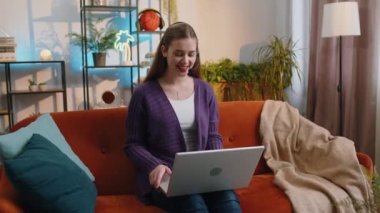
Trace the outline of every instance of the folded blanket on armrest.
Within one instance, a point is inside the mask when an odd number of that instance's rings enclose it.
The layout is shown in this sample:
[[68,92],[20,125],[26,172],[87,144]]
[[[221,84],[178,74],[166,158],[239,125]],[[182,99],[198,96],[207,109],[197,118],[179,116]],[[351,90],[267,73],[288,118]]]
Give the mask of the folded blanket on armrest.
[[371,202],[371,189],[366,179],[361,170],[360,165],[356,156],[356,151],[353,142],[346,138],[332,136],[329,131],[319,126],[299,115],[298,110],[294,108],[285,102],[275,101],[265,101],[261,116],[260,133],[263,144],[266,148],[264,156],[268,165],[273,171],[275,175],[274,182],[278,187],[282,189],[289,198],[295,212],[306,212],[310,213],[317,212],[367,212]]

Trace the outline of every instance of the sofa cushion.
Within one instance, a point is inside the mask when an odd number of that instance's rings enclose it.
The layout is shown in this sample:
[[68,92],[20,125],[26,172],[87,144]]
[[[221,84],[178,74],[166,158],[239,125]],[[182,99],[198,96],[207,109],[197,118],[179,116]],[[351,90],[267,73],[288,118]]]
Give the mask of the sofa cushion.
[[140,201],[138,200],[137,196],[133,195],[110,195],[106,196],[98,196],[96,200],[96,207],[95,212],[102,213],[121,213],[128,212],[151,213],[157,213],[164,212],[164,211],[156,207],[151,205],[149,206],[145,205]]
[[94,176],[88,168],[71,149],[61,132],[52,118],[50,114],[44,114],[39,116],[36,120],[25,127],[21,128],[14,132],[0,136],[0,161],[3,159],[9,159],[14,157],[18,155],[27,142],[31,137],[35,133],[42,135],[54,144],[86,173],[93,182],[95,180]]
[[22,196],[24,202],[32,211],[39,212],[94,212],[96,195],[96,190],[95,186],[85,173],[73,162],[55,146],[45,138],[38,134],[33,134],[32,138],[28,141],[23,150],[16,158],[5,160],[4,165],[6,173],[12,184]]
[[43,114],[37,118],[37,120],[28,125],[27,128],[30,128],[33,133],[41,134],[43,136],[50,141],[55,145],[76,164],[87,174],[92,181],[96,180],[95,179],[93,175],[89,169],[87,167],[72,150],[71,148],[60,131],[50,114]]
[[1,161],[5,159],[9,159],[13,158],[19,154],[29,139],[32,137],[33,133],[29,128],[22,128],[18,130],[18,131],[7,134],[1,135],[0,138],[0,161]]
[[270,213],[274,212],[289,213],[293,212],[292,207],[290,201],[284,192],[273,183],[274,178],[273,174],[263,174],[259,175],[254,175],[250,183],[249,187],[244,188],[236,190],[237,195],[238,194],[243,212],[255,212]]

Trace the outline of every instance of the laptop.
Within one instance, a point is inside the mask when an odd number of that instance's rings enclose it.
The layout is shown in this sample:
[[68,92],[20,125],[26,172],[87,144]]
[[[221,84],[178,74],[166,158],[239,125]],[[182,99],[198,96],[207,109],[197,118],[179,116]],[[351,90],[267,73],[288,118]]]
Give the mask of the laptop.
[[264,146],[254,146],[250,147],[245,147],[211,150],[201,151],[181,152],[176,154],[171,175],[164,175],[159,188],[169,197],[191,194],[217,191],[247,187],[250,182],[256,167],[264,150]]

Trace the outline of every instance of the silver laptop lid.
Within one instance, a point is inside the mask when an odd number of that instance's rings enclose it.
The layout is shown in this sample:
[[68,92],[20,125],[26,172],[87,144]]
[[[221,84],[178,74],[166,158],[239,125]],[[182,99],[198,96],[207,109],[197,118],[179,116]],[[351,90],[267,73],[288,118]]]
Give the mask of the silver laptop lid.
[[208,192],[240,188],[248,186],[250,182],[258,162],[264,149],[264,146],[255,146],[253,147],[244,147],[225,149],[201,151],[185,152],[177,153],[172,170],[172,174],[170,178],[165,177],[161,184],[163,188],[167,188],[166,196],[175,196],[188,194]]

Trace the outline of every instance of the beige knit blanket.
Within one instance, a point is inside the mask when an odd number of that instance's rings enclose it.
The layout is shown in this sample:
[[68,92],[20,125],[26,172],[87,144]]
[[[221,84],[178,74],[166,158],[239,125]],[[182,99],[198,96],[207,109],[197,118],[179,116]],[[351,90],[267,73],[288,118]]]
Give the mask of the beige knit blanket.
[[267,163],[274,173],[274,184],[283,190],[290,200],[292,204],[294,212],[303,213],[340,212],[344,213],[357,212],[370,212],[365,206],[369,204],[362,205],[364,201],[370,201],[371,188],[361,170],[360,165],[357,159],[354,143],[347,138],[332,136],[329,131],[313,123],[300,115],[297,109],[284,102],[276,101],[266,101],[261,114],[260,133],[263,144],[266,148],[264,154]]

